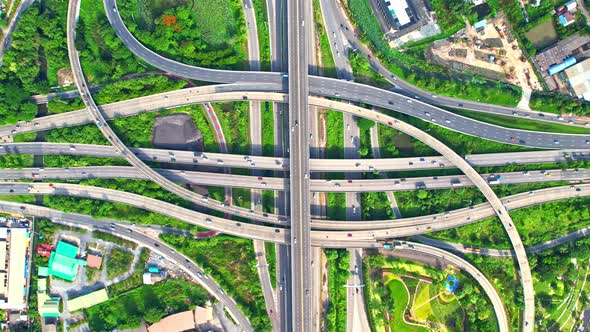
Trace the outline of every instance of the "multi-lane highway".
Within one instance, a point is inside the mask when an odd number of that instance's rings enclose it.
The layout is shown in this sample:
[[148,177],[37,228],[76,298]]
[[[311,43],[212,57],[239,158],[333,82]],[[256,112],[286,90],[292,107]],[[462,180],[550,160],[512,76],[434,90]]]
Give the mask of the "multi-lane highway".
[[[129,148],[132,152],[144,161],[163,162],[169,164],[182,164],[202,166],[225,167],[279,171],[288,170],[289,159],[282,157],[267,157],[259,156],[188,151],[142,148]],[[442,156],[370,159],[310,159],[310,171],[327,173],[332,172],[370,172],[430,170],[455,167],[452,163]],[[516,164],[563,163],[590,160],[590,150],[567,149],[565,150],[548,150],[529,152],[516,152],[466,155],[465,160],[474,167],[516,165]],[[123,158],[113,146],[69,143],[28,142],[26,143],[0,143],[0,155],[11,154],[46,155],[63,155],[86,156],[109,158]]]
[[[424,119],[438,124],[453,130],[502,142],[524,144],[531,146],[548,148],[557,145],[564,147],[571,147],[579,144],[579,140],[570,136],[542,139],[521,130],[512,130],[480,122],[457,115],[413,98],[406,97],[400,94],[351,82],[331,79],[322,77],[310,76],[309,81],[311,93],[338,98],[344,98],[349,100],[369,103],[376,106],[394,110]],[[238,82],[268,82],[275,91],[281,89],[283,83],[279,74],[271,73],[229,71],[208,69],[185,65],[165,58],[151,51],[134,38],[132,34],[128,31],[117,11],[109,10],[115,6],[115,0],[104,0],[107,16],[116,33],[130,50],[145,61],[156,67],[179,76],[207,81],[227,83]]]
[[311,2],[302,0],[288,1],[287,7],[288,43],[288,52],[289,116],[290,136],[289,140],[290,156],[290,204],[291,236],[291,261],[292,327],[294,331],[311,331],[312,316],[311,311],[311,250],[310,219],[309,180],[309,146],[307,142],[308,138],[308,60],[305,21],[305,13]]
[[[365,86],[357,83],[333,80],[322,83],[322,89],[326,91],[332,91],[339,96],[333,98],[342,98],[349,95],[351,100],[375,105],[384,108],[388,108],[420,118],[455,131],[504,143],[549,149],[576,148],[582,149],[590,147],[590,141],[587,135],[581,135],[539,132],[506,128],[477,121],[467,118],[439,109],[430,109],[428,104],[401,96],[390,96],[388,91]],[[115,115],[120,116],[128,116],[156,110],[212,101],[251,100],[265,100],[277,102],[287,102],[286,98],[281,98],[277,94],[270,92],[261,93],[260,91],[283,91],[279,88],[276,89],[269,85],[242,82],[234,84],[218,85],[185,89],[132,99],[100,107],[108,119]],[[66,113],[39,118],[27,123],[0,127],[0,136],[4,136],[19,133],[52,129],[65,126],[78,125],[92,122],[91,117],[83,112],[74,111]],[[310,105],[322,107],[314,101],[313,96],[310,100]],[[346,87],[339,87],[340,82],[346,83]]]

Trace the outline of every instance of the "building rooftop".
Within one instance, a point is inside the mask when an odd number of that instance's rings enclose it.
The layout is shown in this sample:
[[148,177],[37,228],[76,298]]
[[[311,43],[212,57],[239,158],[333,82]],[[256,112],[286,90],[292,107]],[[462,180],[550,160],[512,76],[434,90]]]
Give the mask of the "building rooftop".
[[102,289],[67,301],[67,307],[70,312],[73,312],[84,308],[88,308],[103,302],[107,301],[109,298],[105,288]]
[[400,27],[410,23],[411,20],[407,12],[408,6],[406,0],[387,0],[386,4],[390,13],[398,20]]
[[56,247],[56,251],[52,252],[49,259],[48,274],[54,276],[70,281],[74,280],[77,274],[78,265],[86,265],[86,261],[77,259],[76,258],[78,251],[78,247],[74,245],[61,241],[60,241]]
[[578,98],[582,98],[586,100],[590,100],[590,59],[587,59],[565,70],[570,85],[572,89]]
[[102,257],[98,256],[99,255],[88,254],[86,258],[87,266],[93,268],[97,269],[100,268],[102,261]]
[[26,284],[27,278],[26,273],[27,261],[26,256],[29,243],[29,236],[28,229],[24,228],[10,228],[10,244],[9,255],[10,259],[8,269],[8,280],[7,303],[3,305],[4,308],[17,309],[21,309],[25,307],[24,297],[26,293]]
[[192,310],[187,311],[171,315],[162,319],[162,320],[148,327],[148,332],[177,332],[189,330],[194,330],[195,328],[194,314]]

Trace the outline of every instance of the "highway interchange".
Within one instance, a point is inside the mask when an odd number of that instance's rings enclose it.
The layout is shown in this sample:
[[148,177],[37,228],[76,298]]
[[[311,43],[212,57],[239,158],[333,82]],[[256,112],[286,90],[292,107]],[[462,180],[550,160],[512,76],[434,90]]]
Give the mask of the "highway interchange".
[[[530,270],[525,250],[509,215],[509,210],[549,201],[590,195],[590,188],[584,184],[546,189],[499,199],[489,186],[491,175],[477,174],[473,166],[505,165],[507,159],[514,163],[565,162],[589,159],[590,139],[588,135],[557,134],[505,128],[462,117],[433,105],[461,108],[517,116],[525,114],[518,110],[432,95],[397,79],[375,60],[371,64],[383,76],[393,81],[402,94],[351,82],[347,62],[336,59],[340,80],[308,75],[309,28],[313,23],[309,16],[311,1],[288,1],[287,16],[288,54],[288,69],[288,73],[216,70],[186,65],[160,56],[139,43],[127,29],[118,12],[115,0],[103,0],[107,16],[118,37],[138,57],[162,71],[182,77],[224,84],[180,90],[97,106],[86,83],[74,44],[79,0],[70,0],[68,8],[68,51],[75,83],[87,109],[35,119],[30,122],[0,127],[0,137],[17,134],[92,123],[98,127],[111,146],[44,143],[11,143],[0,146],[0,153],[84,155],[125,158],[132,167],[89,167],[85,168],[1,170],[0,178],[5,180],[36,179],[132,178],[151,180],[167,190],[195,204],[262,223],[243,223],[212,216],[142,196],[102,188],[60,183],[0,183],[0,194],[30,194],[63,195],[119,202],[162,214],[200,226],[232,235],[282,244],[279,254],[280,268],[290,272],[290,290],[281,296],[282,330],[311,331],[311,283],[312,273],[311,246],[348,248],[381,247],[380,241],[394,237],[409,236],[455,227],[496,215],[502,223],[512,243],[524,293],[523,331],[532,331],[534,326],[534,295]],[[119,116],[127,116],[185,105],[232,100],[251,100],[251,112],[255,113],[258,101],[288,102],[288,133],[289,159],[281,157],[285,153],[276,147],[277,157],[244,156],[151,149],[130,149],[117,136],[106,121]],[[489,202],[477,206],[430,216],[368,222],[351,220],[331,222],[312,218],[310,212],[311,192],[338,192],[357,193],[365,191],[432,189],[475,185]],[[338,110],[350,116],[363,117],[405,133],[425,143],[442,155],[437,156],[391,159],[363,160],[352,158],[341,160],[310,159],[308,137],[315,120],[307,111],[310,106]],[[563,150],[460,156],[432,136],[379,110],[373,110],[318,96],[360,102],[410,115],[458,132],[500,142],[528,147]],[[287,191],[289,196],[278,193],[276,202],[283,202],[278,214],[264,213],[255,205],[251,210],[212,200],[182,187],[177,183],[189,183],[205,185],[239,186],[257,190]],[[458,167],[465,175],[403,179],[345,180],[312,179],[311,172],[353,172],[437,169]],[[412,248],[425,254],[443,256],[452,264],[463,269],[478,281],[492,302],[501,331],[507,331],[508,323],[501,303],[491,284],[472,266],[455,256],[430,246],[414,244]],[[277,177],[242,176],[232,175],[220,177],[213,172],[194,172],[152,168],[145,163],[152,161],[207,166],[211,168],[230,167],[277,171]],[[518,172],[502,174],[504,184],[555,181],[587,181],[589,173],[585,170],[551,170],[540,172]],[[345,20],[334,3],[321,1],[331,42],[344,53],[347,44],[370,55],[349,29],[339,29],[336,22]],[[198,280],[195,264],[165,245],[159,249],[147,241],[155,241],[119,225],[110,231],[136,241],[174,261],[185,261],[184,270]],[[215,296],[224,304],[243,330],[251,330],[249,323],[226,296]],[[30,214],[49,213],[49,209],[2,202],[2,210],[20,210]],[[529,117],[552,122],[569,121],[571,125],[586,126],[584,120],[572,117],[565,120],[529,111]],[[215,284],[204,282],[203,286],[213,294],[219,295]],[[270,24],[271,35],[280,35],[281,24]],[[281,1],[268,1],[269,9],[274,10]],[[278,57],[279,42],[271,48]],[[254,124],[251,132],[260,131],[260,127]],[[275,119],[275,129],[283,126]],[[285,262],[290,250],[291,263]],[[101,227],[97,224],[85,223],[90,227]],[[282,177],[288,169],[290,177]]]

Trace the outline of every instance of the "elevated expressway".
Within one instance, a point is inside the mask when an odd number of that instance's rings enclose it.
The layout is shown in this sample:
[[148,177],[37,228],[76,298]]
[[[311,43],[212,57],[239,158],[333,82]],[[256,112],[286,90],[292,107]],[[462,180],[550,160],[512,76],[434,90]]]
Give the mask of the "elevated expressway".
[[[506,132],[504,128],[469,119],[444,110],[415,99],[396,93],[352,82],[315,76],[309,76],[309,93],[336,98],[343,98],[348,100],[366,103],[379,107],[393,110],[436,123],[452,130],[501,142],[513,143],[512,138],[516,138],[517,142],[522,141],[528,146],[549,148],[554,147],[574,147],[580,141],[570,136],[558,136],[554,138],[543,139],[519,130],[510,130]],[[116,33],[122,41],[134,54],[155,67],[178,76],[205,81],[225,83],[246,82],[258,82],[253,84],[269,83],[268,91],[279,91],[284,87],[279,73],[263,72],[247,72],[216,70],[182,64],[159,55],[145,47],[129,32],[117,11],[112,10],[116,5],[116,0],[103,0],[108,19]],[[558,141],[557,145],[554,140]]]
[[312,241],[310,225],[309,164],[308,123],[309,119],[308,98],[308,58],[305,21],[305,13],[312,1],[300,0],[292,0],[287,2],[288,62],[288,78],[289,92],[288,96],[289,118],[290,177],[290,196],[291,264],[291,292],[292,330],[297,331],[311,331],[312,321],[311,282],[311,245]]
[[[452,176],[420,177],[397,179],[366,179],[354,180],[350,183],[346,180],[333,180],[313,179],[309,180],[311,192],[371,192],[394,191],[410,191],[419,187],[426,190],[469,187],[474,185],[466,176],[462,175]],[[139,179],[144,180],[148,178],[143,173],[133,167],[125,166],[88,166],[90,167],[0,169],[0,180],[67,180],[100,178],[109,179],[116,178]],[[218,173],[189,171],[166,169],[155,169],[155,171],[176,183],[212,186],[233,187],[261,190],[274,190],[283,191],[288,190],[288,180],[283,178],[249,176],[228,174],[222,176]],[[500,184],[511,184],[565,181],[577,183],[590,180],[590,170],[565,170],[555,169],[539,171],[481,174],[485,178],[491,178],[499,175],[503,178]]]
[[[547,148],[556,146],[575,147],[586,143],[585,136],[578,135],[548,134],[507,129],[467,119],[431,106],[427,104],[377,89],[347,82],[318,78],[310,79],[310,84],[317,80],[319,94],[337,97],[342,93],[357,101],[368,102],[376,106],[388,108],[392,106],[413,104],[414,115],[422,113],[421,118],[428,117],[429,121],[449,124],[453,124],[453,129],[478,136],[477,133],[486,133],[491,130],[487,138],[499,141],[517,142],[530,146]],[[445,156],[465,173],[483,193],[493,207],[505,228],[514,247],[518,263],[525,296],[524,331],[531,331],[534,314],[534,296],[527,258],[518,235],[506,210],[489,186],[464,160],[447,147],[428,135],[389,117],[377,114],[369,114],[368,118],[381,123],[385,123],[411,135],[430,145]],[[198,204],[203,197],[177,186],[152,170],[128,150],[108,126],[102,114],[93,101],[86,86],[77,54],[73,47],[74,23],[78,10],[78,1],[71,0],[68,9],[68,48],[75,81],[92,118],[98,125],[103,133],[131,164],[141,170],[154,182],[176,194]],[[139,46],[146,53],[138,56],[157,67],[157,61],[169,61],[148,50],[133,38],[120,19],[114,2],[112,11],[108,4],[109,0],[104,0],[108,17],[119,36],[136,55]],[[293,74],[301,72],[292,62],[290,83],[298,90],[291,90],[289,101],[292,106],[294,102],[301,102],[301,97],[293,98],[294,92],[307,92],[307,80],[294,82]],[[231,73],[214,72],[210,70],[198,69],[211,76],[217,75],[226,77],[220,82],[226,82],[230,75],[243,75],[258,76],[255,81],[260,82],[272,74],[245,73],[229,72]],[[351,107],[344,111],[358,115],[368,115],[365,111]],[[303,183],[297,179],[297,173],[302,174],[300,169],[292,171],[292,177],[296,177],[291,187]],[[254,213],[250,218],[263,221],[269,218]],[[246,211],[230,211],[235,215],[245,216]],[[291,19],[296,18],[298,23],[293,26],[299,27],[299,15],[290,15]],[[304,165],[291,159],[291,168],[295,164],[299,166]],[[300,49],[305,44],[298,41],[296,49]],[[175,69],[184,64],[172,63]],[[217,81],[200,77],[193,77],[202,80]],[[128,36],[121,36],[121,31],[127,32]],[[113,20],[119,19],[119,27]],[[289,34],[297,38],[297,33]],[[302,125],[305,130],[306,119]],[[338,103],[328,102],[331,106]],[[505,136],[510,133],[517,136]],[[298,5],[294,5],[295,13]],[[301,149],[301,141],[297,144]],[[299,28],[294,31],[304,30]]]
[[[396,95],[390,96],[391,92],[346,81],[331,80],[323,87],[339,95],[330,97],[349,99],[411,115],[455,131],[503,143],[550,149],[581,149],[590,148],[589,135],[539,132],[507,128],[477,121],[440,109],[433,109],[427,104]],[[119,116],[130,116],[146,112],[208,102],[236,101],[253,100],[286,103],[288,98],[282,98],[283,88],[257,83],[241,82],[239,83],[190,88],[152,95],[100,106],[105,118],[109,119]],[[0,127],[0,137],[20,133],[53,129],[65,126],[79,125],[93,122],[92,116],[81,110],[39,118],[27,123]],[[343,90],[336,87],[339,82],[354,85]],[[309,104],[313,106],[323,107],[313,100],[318,98],[310,97]],[[313,93],[313,89],[310,85],[310,92]]]
[[[289,158],[277,157],[249,156],[245,155],[146,148],[129,148],[132,152],[144,161],[163,162],[170,164],[180,164],[219,167],[231,167],[249,169],[280,171],[288,169]],[[426,156],[420,157],[370,159],[310,159],[310,172],[344,172],[403,171],[430,170],[455,167],[444,156]],[[590,160],[590,150],[569,149],[567,150],[548,150],[529,152],[518,152],[466,155],[465,159],[472,167],[495,166],[501,166],[517,164],[552,163],[564,163],[573,161]],[[0,155],[10,154],[87,156],[107,158],[122,158],[121,154],[112,146],[87,144],[67,143],[28,142],[24,143],[0,143]]]
[[[278,243],[288,243],[290,234],[288,229],[237,222],[222,218],[211,216],[165,202],[131,193],[98,187],[61,183],[34,183],[0,182],[0,195],[60,195],[101,200],[125,204],[149,211],[162,214],[188,223],[232,235]],[[362,221],[338,221],[312,220],[311,225],[312,245],[317,246],[338,248],[355,245],[361,248],[379,247],[378,241],[422,234],[466,225],[495,215],[495,212],[487,202],[475,206],[431,215],[390,220]],[[502,202],[508,210],[516,209],[559,200],[590,196],[590,184],[583,184],[572,187],[567,186],[543,189],[514,195],[503,198]]]
[[564,115],[561,119],[559,115],[545,112],[524,110],[518,108],[495,105],[432,94],[405,81],[396,76],[387,69],[358,38],[357,31],[348,19],[344,10],[339,1],[325,1],[322,8],[325,14],[332,18],[330,20],[326,20],[327,26],[330,30],[335,32],[333,36],[338,44],[344,45],[348,44],[353,49],[363,54],[369,61],[372,69],[392,84],[405,95],[419,99],[430,104],[446,107],[461,108],[481,112],[499,114],[507,116],[513,116],[530,118],[535,120],[580,126],[588,126],[590,123],[585,119]]
[[70,213],[44,207],[34,205],[11,202],[0,201],[0,211],[18,214],[22,214],[49,219],[56,223],[66,225],[109,233],[130,241],[134,242],[166,258],[171,262],[175,263],[179,267],[198,283],[223,305],[235,321],[240,329],[247,331],[254,331],[249,321],[241,312],[232,298],[228,296],[225,292],[221,292],[221,287],[210,277],[205,278],[206,272],[202,269],[193,261],[159,239],[148,235],[131,226],[131,223],[123,223],[119,221],[109,220],[102,219],[98,220],[86,215]]
[[131,165],[135,167],[143,173],[152,181],[161,187],[178,196],[188,200],[194,204],[219,210],[233,215],[264,222],[281,220],[283,217],[265,215],[259,212],[238,207],[230,204],[216,205],[211,205],[204,203],[205,196],[201,195],[177,185],[163,176],[159,174],[132,153],[129,149],[118,137],[107,123],[102,111],[98,108],[93,99],[86,83],[79,59],[79,55],[75,47],[75,29],[77,17],[79,10],[80,0],[70,0],[68,4],[67,27],[67,34],[68,56],[69,57],[73,76],[81,97],[86,107],[90,120],[97,125],[102,134]]

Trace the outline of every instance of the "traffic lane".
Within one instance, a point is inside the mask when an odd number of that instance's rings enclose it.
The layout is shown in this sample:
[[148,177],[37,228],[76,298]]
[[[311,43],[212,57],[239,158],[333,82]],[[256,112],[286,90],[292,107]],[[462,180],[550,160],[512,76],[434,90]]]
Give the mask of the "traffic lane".
[[116,0],[103,0],[106,14],[111,25],[118,37],[129,50],[141,59],[155,67],[167,72],[179,74],[179,76],[211,82],[216,82],[229,83],[245,81],[256,82],[266,82],[281,83],[281,79],[279,75],[273,74],[266,72],[250,72],[226,70],[212,69],[187,65],[176,61],[165,58],[152,51],[139,42],[130,32],[125,25],[117,9]]
[[[312,76],[309,83],[316,82],[321,88],[317,88],[312,85],[310,89],[312,93],[340,99],[344,96],[348,99],[369,104],[407,114],[458,132],[486,139],[508,144],[550,149],[575,148],[583,149],[590,147],[590,141],[588,135],[565,134],[527,131],[523,130],[506,128],[474,120],[443,110],[413,99],[404,97],[381,89],[364,86],[356,83]],[[155,105],[149,105],[145,108],[138,105],[129,105],[136,112],[152,111],[164,108],[180,106],[209,101],[243,100],[244,96],[248,100],[271,100],[277,102],[286,101],[274,93],[244,92],[237,92],[232,93],[218,92],[206,96],[202,95],[170,102],[166,98]],[[7,126],[3,132],[9,136],[15,126]],[[310,105],[321,106],[311,100]],[[18,132],[25,132],[24,127]]]
[[515,145],[523,145],[532,147],[553,149],[568,148],[584,148],[590,146],[588,135],[563,134],[528,131],[502,127],[468,118],[402,95],[392,92],[352,82],[320,77],[310,77],[310,93],[328,97],[345,98],[345,99],[369,104],[409,115],[427,121],[454,131],[503,143]]
[[[249,155],[244,155],[176,150],[141,148],[130,148],[131,151],[144,161],[155,161],[173,164],[183,164],[220,167],[235,167],[251,169],[262,169],[279,171],[288,169],[289,159],[281,157],[268,157]],[[420,170],[446,168],[455,167],[444,156],[426,156],[424,157],[387,158],[367,160],[369,159],[310,159],[310,170],[317,172],[363,172],[386,171]],[[486,154],[466,155],[465,158],[473,167],[539,163],[559,163],[590,160],[590,149],[567,149],[563,150],[549,150],[529,152],[513,152]],[[11,154],[56,155],[79,155],[112,158],[123,158],[113,146],[70,143],[29,142],[25,143],[0,143],[0,155]]]
[[205,228],[232,235],[278,243],[285,243],[290,234],[288,229],[238,222],[202,213],[161,201],[132,193],[103,188],[61,183],[21,183],[5,182],[0,184],[0,194],[39,194],[69,196],[116,202],[125,204],[146,210],[169,216],[182,221]]

